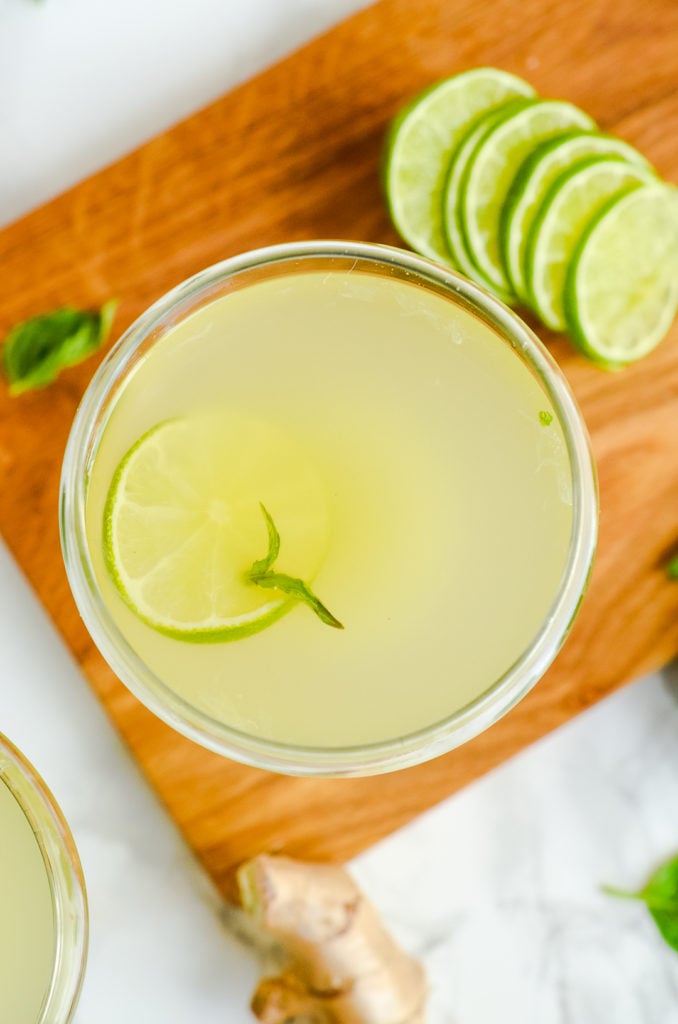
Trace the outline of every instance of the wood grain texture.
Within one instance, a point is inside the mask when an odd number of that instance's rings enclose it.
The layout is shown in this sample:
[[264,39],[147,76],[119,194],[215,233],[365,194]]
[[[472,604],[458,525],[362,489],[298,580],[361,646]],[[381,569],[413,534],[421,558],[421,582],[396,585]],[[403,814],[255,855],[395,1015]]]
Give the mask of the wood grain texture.
[[[163,292],[197,270],[238,251],[280,241],[318,237],[352,238],[398,243],[388,223],[379,187],[380,151],[387,121],[413,93],[437,78],[479,64],[493,64],[527,77],[543,95],[568,98],[591,112],[601,125],[635,143],[670,181],[678,178],[678,3],[670,0],[466,0],[383,0],[239,89],[0,233],[0,337],[18,320],[61,304],[97,305],[112,295],[121,298],[117,334]],[[602,506],[600,553],[588,597],[571,638],[546,678],[510,716],[461,750],[414,769],[374,779],[330,781],[288,779],[234,765],[177,736],[150,714],[118,683],[95,650],[76,612],[62,568],[57,537],[57,494],[60,460],[77,403],[94,369],[95,360],[69,372],[49,390],[13,400],[0,388],[0,530],[147,775],[211,875],[225,889],[233,863],[262,849],[337,859],[346,859],[633,677],[664,664],[678,652],[678,587],[666,581],[662,566],[678,542],[678,331],[641,365],[614,376],[599,372],[573,353],[567,342],[540,331],[572,382],[591,431],[599,468]]]

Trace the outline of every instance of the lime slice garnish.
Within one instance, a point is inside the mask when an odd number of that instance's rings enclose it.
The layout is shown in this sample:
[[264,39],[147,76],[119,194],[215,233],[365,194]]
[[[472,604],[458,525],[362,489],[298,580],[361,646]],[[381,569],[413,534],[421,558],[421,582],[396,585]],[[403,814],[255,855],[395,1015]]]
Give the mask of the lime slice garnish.
[[386,143],[384,175],[385,190],[392,220],[403,239],[414,249],[427,256],[449,263],[449,254],[444,240],[441,219],[441,193],[449,161],[466,129],[478,115],[501,104],[512,97],[535,95],[532,87],[522,80],[506,72],[492,68],[476,68],[436,84],[414,99],[393,122]]
[[328,544],[328,509],[321,477],[302,447],[268,423],[221,410],[164,422],[143,435],[123,458],[112,480],[104,513],[104,551],[107,567],[121,596],[140,618],[157,630],[178,639],[201,642],[235,639],[262,630],[294,604],[280,591],[264,590],[248,581],[247,573],[268,545],[266,522],[260,509],[263,502],[274,518],[283,541],[276,566],[308,581],[316,576]]
[[597,213],[613,196],[652,179],[652,174],[639,165],[633,165],[618,157],[590,157],[579,162],[558,176],[540,207],[527,240],[525,270],[527,288],[531,305],[546,325],[553,330],[565,330],[564,290],[568,267],[578,243],[587,226]]
[[460,187],[459,209],[462,227],[470,253],[477,268],[489,284],[504,290],[510,290],[510,284],[502,263],[499,241],[499,229],[502,208],[516,174],[526,157],[542,142],[572,128],[591,129],[596,127],[591,118],[572,104],[563,101],[531,100],[524,108],[489,128],[479,141],[467,164]]
[[608,203],[589,226],[575,254],[568,274],[566,288],[566,308],[569,328],[580,349],[599,364],[612,368],[633,362],[649,353],[666,335],[678,308],[678,189],[658,183],[642,186],[615,198]]
[[499,237],[504,268],[514,291],[524,302],[529,302],[524,266],[528,235],[540,206],[554,182],[564,170],[586,157],[600,155],[617,155],[631,163],[643,166],[651,173],[651,167],[644,157],[629,144],[618,138],[597,132],[572,131],[541,144],[522,164],[511,186],[501,213]]
[[[486,134],[487,130],[528,105],[529,101],[524,99],[516,99],[503,104],[500,108],[488,112],[475,121],[462,137],[450,163],[443,189],[442,202],[443,224],[447,245],[455,265],[469,278],[487,288],[488,283],[484,276],[480,274],[469,251],[462,226],[460,214],[460,188],[468,162],[479,140]],[[488,286],[503,301],[509,304],[516,300],[512,290]]]

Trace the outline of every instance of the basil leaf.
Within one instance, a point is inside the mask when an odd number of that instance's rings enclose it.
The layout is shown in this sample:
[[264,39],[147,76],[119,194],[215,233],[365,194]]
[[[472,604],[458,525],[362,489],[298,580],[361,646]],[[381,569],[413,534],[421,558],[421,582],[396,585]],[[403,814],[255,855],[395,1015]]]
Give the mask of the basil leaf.
[[254,562],[245,577],[248,582],[266,589],[277,589],[296,600],[307,604],[324,623],[335,628],[344,629],[343,625],[326,607],[303,580],[286,574],[273,571],[272,567],[280,551],[280,535],[270,514],[261,502],[260,507],[267,526],[269,547],[265,557]]
[[674,556],[669,562],[666,567],[666,572],[669,579],[674,580],[678,580],[678,556]]
[[72,308],[64,308],[32,318],[14,327],[5,340],[2,355],[3,368],[9,383],[10,395],[17,395],[29,390],[45,387],[56,379],[61,370],[79,363],[97,350],[109,334],[117,305],[116,301],[109,301],[98,311],[82,311]]
[[643,888],[637,892],[629,892],[604,886],[604,891],[611,895],[623,898],[639,900],[645,903],[666,943],[678,953],[678,856],[657,869]]
[[665,864],[655,872],[639,895],[646,904],[662,936],[671,947],[678,952],[678,857]]
[[264,558],[254,562],[247,576],[253,580],[255,576],[266,573],[271,568],[277,557],[280,549],[280,536],[272,518],[264,505],[260,502],[260,507],[267,526],[269,546],[267,554]]
[[264,573],[249,575],[250,581],[263,588],[270,589],[277,589],[296,600],[306,603],[325,624],[341,629],[345,628],[317,597],[308,585],[301,580],[282,573],[268,571]]

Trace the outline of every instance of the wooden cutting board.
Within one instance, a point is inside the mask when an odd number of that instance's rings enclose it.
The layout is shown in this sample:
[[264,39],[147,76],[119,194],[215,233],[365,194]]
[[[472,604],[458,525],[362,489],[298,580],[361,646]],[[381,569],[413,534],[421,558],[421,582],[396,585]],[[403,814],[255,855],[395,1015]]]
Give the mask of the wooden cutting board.
[[[379,159],[386,123],[406,100],[435,79],[480,64],[496,65],[528,78],[543,95],[568,98],[588,110],[602,126],[635,143],[669,180],[678,181],[678,4],[671,0],[413,0],[382,0],[222,99],[0,233],[0,337],[19,320],[65,303],[94,307],[113,295],[121,299],[116,335],[163,292],[199,269],[236,252],[270,243],[321,236],[397,243],[379,192]],[[598,371],[572,352],[567,342],[541,333],[562,365],[584,410],[599,465],[602,507],[600,553],[592,584],[571,639],[545,679],[509,717],[464,748],[418,768],[378,778],[334,781],[288,779],[232,764],[176,735],[138,704],[106,668],[79,620],[62,568],[57,535],[57,495],[60,461],[76,405],[95,368],[95,359],[68,373],[48,390],[12,400],[0,386],[0,530],[152,784],[217,884],[226,889],[231,865],[261,848],[334,859],[348,858],[622,684],[669,661],[678,651],[678,585],[667,582],[662,566],[678,544],[678,329],[648,360],[616,376]],[[7,687],[0,694],[0,710],[11,697]]]

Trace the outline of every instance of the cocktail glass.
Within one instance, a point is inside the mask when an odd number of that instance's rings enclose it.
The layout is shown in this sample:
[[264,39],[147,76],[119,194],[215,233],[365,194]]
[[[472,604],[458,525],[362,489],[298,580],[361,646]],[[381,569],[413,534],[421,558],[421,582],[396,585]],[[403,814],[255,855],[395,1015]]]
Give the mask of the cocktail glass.
[[[0,870],[8,872],[0,926],[0,957],[11,976],[5,978],[0,993],[0,1018],[10,1024],[8,1014],[18,1006],[37,1005],[35,1024],[67,1024],[72,1018],[81,988],[86,960],[88,929],[87,900],[80,861],[69,829],[54,799],[35,770],[10,741],[0,735]],[[10,943],[10,948],[3,949],[3,941]]]
[[[372,774],[415,764],[454,748],[490,726],[520,700],[546,671],[566,638],[580,604],[591,570],[597,535],[597,494],[595,472],[585,426],[565,379],[540,341],[514,313],[476,286],[447,269],[402,250],[367,244],[324,241],[282,245],[231,258],[196,275],[160,299],[127,330],[95,375],[76,415],[64,460],[60,507],[62,545],[69,581],[81,615],[97,647],[122,681],[143,703],[175,729],[214,751],[251,765],[291,774],[335,776]],[[246,716],[234,723],[207,702],[181,692],[149,664],[142,648],[125,634],[116,611],[116,597],[103,592],[96,538],[88,530],[88,491],[102,443],[121,396],[168,335],[194,317],[195,333],[183,333],[181,345],[199,360],[201,337],[210,330],[210,315],[220,301],[274,283],[278,297],[298,281],[300,275],[315,275],[315,281],[338,281],[327,308],[327,331],[342,302],[368,311],[371,318],[363,352],[368,352],[381,299],[374,300],[373,289],[398,287],[397,304],[408,324],[443,332],[448,347],[464,343],[472,358],[474,343],[490,338],[537,382],[545,407],[540,425],[532,414],[534,430],[555,439],[543,458],[568,466],[564,486],[572,520],[562,566],[548,605],[520,651],[459,704],[450,696],[449,707],[429,721],[416,720],[418,696],[426,685],[425,672],[398,686],[399,699],[411,701],[413,725],[400,727],[397,735],[335,742],[315,739],[310,724],[301,741],[247,728]],[[174,640],[176,656],[181,656],[197,696],[205,646]],[[228,377],[238,373],[238,342],[224,332],[224,352],[233,352]],[[316,346],[331,369],[339,351],[318,334]],[[367,659],[355,657],[354,675],[368,677]],[[493,635],[480,636],[477,649],[493,644]],[[161,373],[156,374],[151,391],[162,389]],[[453,624],[459,636],[466,626],[459,618]],[[235,643],[253,645],[259,642],[255,636]],[[270,631],[286,629],[285,618]],[[391,387],[408,388],[404,378]],[[378,716],[373,700],[368,713]],[[454,635],[444,638],[447,645],[454,644]],[[322,672],[316,685],[323,690]],[[362,712],[356,704],[355,722]],[[262,380],[267,368],[262,358]],[[386,360],[382,376],[389,375]]]

